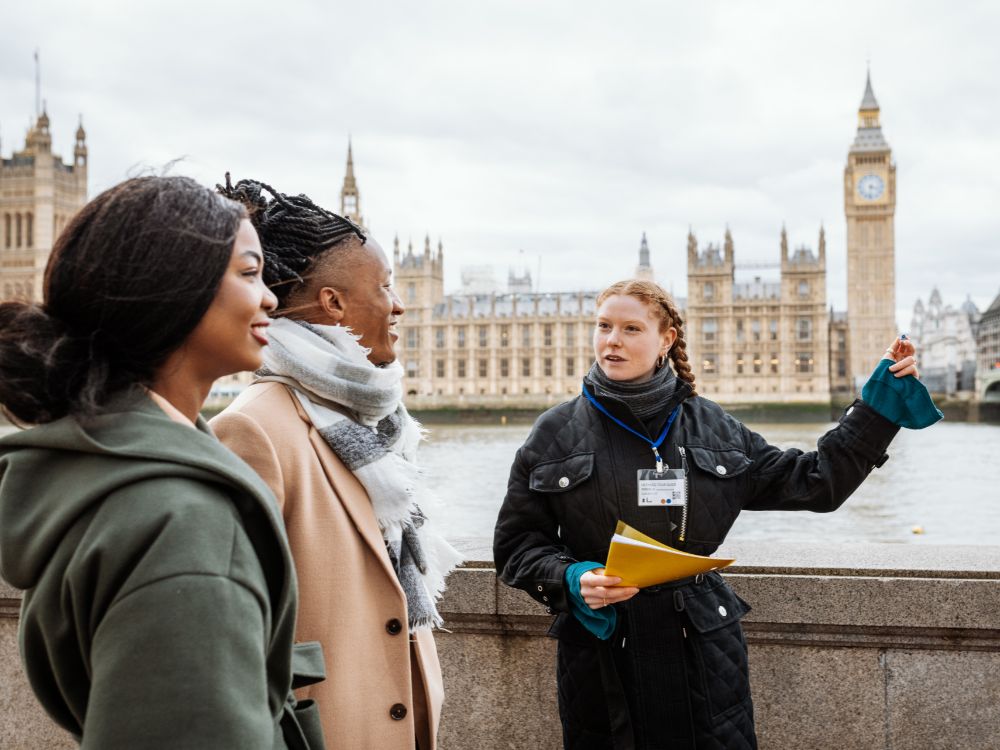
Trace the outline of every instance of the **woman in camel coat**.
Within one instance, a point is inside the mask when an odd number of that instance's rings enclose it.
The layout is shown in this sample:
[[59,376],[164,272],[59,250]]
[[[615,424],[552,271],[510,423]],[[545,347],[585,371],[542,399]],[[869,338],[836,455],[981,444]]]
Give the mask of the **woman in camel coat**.
[[316,699],[329,747],[356,750],[434,750],[443,697],[442,679],[431,629],[442,624],[436,607],[447,573],[460,559],[423,512],[434,500],[414,457],[423,433],[402,406],[402,367],[394,360],[395,323],[404,310],[391,285],[391,269],[380,247],[356,225],[313,204],[306,196],[287,196],[254,181],[241,181],[223,192],[247,205],[266,256],[265,279],[279,301],[268,335],[270,346],[254,383],[211,423],[221,441],[254,468],[272,489],[282,510],[301,588],[297,640],[319,640],[325,653],[327,681],[303,689],[299,697]]
[[286,523],[300,585],[300,606],[296,634],[299,641],[320,641],[323,645],[327,670],[327,681],[302,689],[297,697],[316,699],[324,719],[324,731],[330,748],[412,748],[415,735],[421,748],[433,748],[443,696],[440,668],[433,638],[428,628],[415,632],[412,653],[407,633],[406,602],[365,489],[316,431],[296,398],[279,382],[262,382],[250,386],[210,424],[220,440],[257,471],[275,494]]

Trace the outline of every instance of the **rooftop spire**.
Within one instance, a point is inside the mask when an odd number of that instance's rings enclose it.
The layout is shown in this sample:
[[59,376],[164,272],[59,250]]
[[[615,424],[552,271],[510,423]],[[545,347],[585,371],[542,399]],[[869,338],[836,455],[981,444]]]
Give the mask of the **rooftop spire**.
[[654,280],[654,273],[650,261],[650,253],[645,231],[643,232],[640,245],[639,254],[639,261],[634,273],[635,278],[648,280],[650,281]]
[[873,91],[870,75],[870,67],[867,73],[866,82],[866,86],[862,101],[859,110],[862,111],[879,111],[879,105]]
[[346,168],[341,195],[341,214],[353,221],[361,227],[366,228],[360,208],[359,193],[354,173],[351,137],[349,135]]
[[346,169],[344,183],[344,188],[356,188],[356,182],[354,174],[351,137],[349,135],[347,158]]

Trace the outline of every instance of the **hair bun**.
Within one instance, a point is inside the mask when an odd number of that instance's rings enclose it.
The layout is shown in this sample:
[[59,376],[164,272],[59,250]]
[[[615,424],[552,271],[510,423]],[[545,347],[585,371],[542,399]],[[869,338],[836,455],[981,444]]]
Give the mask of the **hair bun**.
[[48,422],[63,416],[70,411],[71,394],[95,364],[88,339],[72,335],[64,321],[50,315],[41,305],[16,302],[0,303],[0,402],[5,412],[19,422],[32,424]]

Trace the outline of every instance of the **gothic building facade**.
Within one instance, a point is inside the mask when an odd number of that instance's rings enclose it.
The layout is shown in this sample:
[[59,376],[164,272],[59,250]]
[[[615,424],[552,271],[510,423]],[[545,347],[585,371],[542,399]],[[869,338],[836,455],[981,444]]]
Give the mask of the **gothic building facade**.
[[832,396],[845,396],[860,389],[886,347],[897,334],[895,317],[894,228],[896,173],[890,148],[881,131],[880,109],[868,76],[859,111],[857,133],[849,150],[844,173],[844,195],[847,230],[847,312],[834,312],[826,303],[826,246],[824,230],[820,228],[817,253],[803,244],[790,253],[786,233],[782,228],[778,263],[756,265],[780,269],[777,277],[750,276],[752,281],[740,280],[736,272],[756,269],[736,263],[733,239],[728,229],[721,249],[711,243],[702,251],[692,233],[688,239],[688,331],[691,353],[702,393],[726,403],[783,402],[828,402]]
[[81,123],[77,128],[72,162],[66,163],[53,151],[49,117],[43,108],[34,125],[28,131],[23,148],[5,159],[0,151],[0,300],[41,301],[44,270],[55,239],[72,215],[83,206],[87,198],[87,157],[86,134]]
[[440,242],[433,250],[428,236],[422,252],[414,252],[411,244],[403,254],[396,240],[394,251],[394,284],[407,310],[399,325],[400,338],[396,350],[405,369],[406,402],[411,408],[516,406],[529,408],[553,405],[578,392],[580,380],[594,361],[590,342],[598,292],[538,293],[522,288],[526,280],[530,290],[530,277],[511,275],[507,292],[444,294],[443,281],[444,250]]
[[780,277],[768,281],[757,275],[748,281],[737,281],[734,240],[727,229],[722,248],[712,244],[701,250],[693,233],[688,235],[688,273],[687,332],[690,358],[700,393],[723,403],[829,402],[831,390],[829,359],[829,315],[826,303],[826,247],[824,230],[820,227],[817,254],[803,244],[790,253],[786,231],[780,232]]
[[[700,247],[693,233],[688,236],[688,298],[678,301],[685,310],[690,359],[702,394],[726,403],[829,403],[833,396],[845,398],[858,390],[895,334],[894,222],[896,174],[890,147],[882,134],[879,105],[868,76],[859,111],[857,130],[844,171],[844,195],[847,230],[847,312],[835,312],[827,304],[826,239],[821,226],[816,251],[803,243],[791,250],[784,228],[774,262],[755,266],[779,271],[776,276],[755,275],[756,267],[737,263],[734,239],[728,229],[722,244]],[[514,401],[532,406],[553,403],[579,391],[579,379],[594,360],[589,347],[597,291],[546,294],[510,288],[504,293],[444,295],[442,246],[432,249],[429,237],[422,252],[400,252],[398,242],[393,256],[397,288],[408,310],[402,321],[398,351],[405,368],[408,395],[413,406],[497,405]],[[653,278],[649,246],[643,234],[634,277]],[[352,201],[357,201],[356,184],[351,170]]]

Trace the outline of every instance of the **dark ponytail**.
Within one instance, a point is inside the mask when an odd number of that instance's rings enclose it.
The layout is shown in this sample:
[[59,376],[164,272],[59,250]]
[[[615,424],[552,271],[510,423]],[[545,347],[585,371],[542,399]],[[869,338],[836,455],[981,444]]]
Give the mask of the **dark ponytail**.
[[113,394],[137,384],[149,384],[159,366],[182,344],[209,308],[229,263],[244,208],[183,177],[142,177],[126,181],[100,194],[76,214],[56,241],[45,272],[43,305],[15,302],[0,304],[0,405],[14,421],[30,424],[49,422],[69,414],[86,415],[97,413]]

